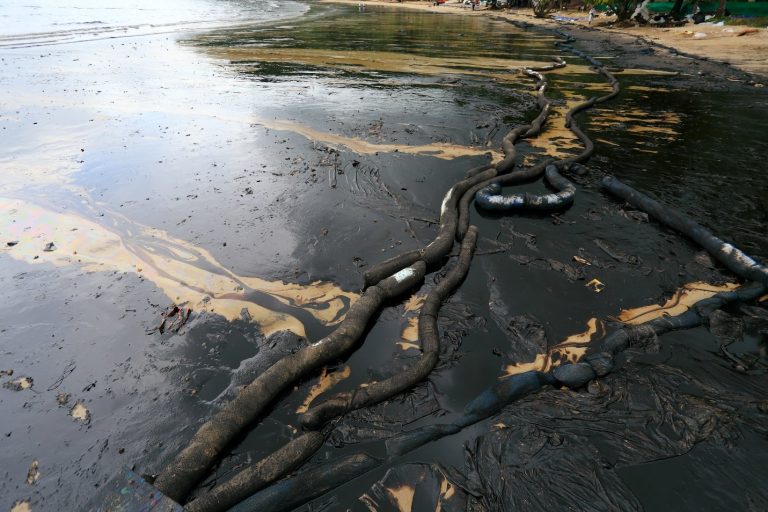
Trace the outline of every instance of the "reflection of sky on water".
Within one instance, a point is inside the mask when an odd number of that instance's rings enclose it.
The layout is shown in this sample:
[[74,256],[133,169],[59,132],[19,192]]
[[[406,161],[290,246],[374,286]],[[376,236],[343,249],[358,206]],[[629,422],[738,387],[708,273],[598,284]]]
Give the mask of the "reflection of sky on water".
[[169,29],[181,25],[207,25],[229,21],[249,21],[299,13],[306,8],[294,2],[262,0],[164,0],[160,2],[151,0],[7,0],[2,3],[0,18],[0,47],[8,45],[17,38],[30,42],[35,40],[42,42],[51,40],[68,41],[95,37],[117,31],[116,35],[132,35],[149,32],[157,32],[165,27]]
[[[0,130],[3,136],[4,151],[0,154],[1,194],[41,185],[60,185],[71,180],[73,172],[86,168],[99,151],[114,161],[124,162],[129,146],[161,139],[158,128],[171,125],[186,132],[182,150],[187,153],[202,142],[194,138],[207,128],[212,131],[229,131],[231,127],[203,126],[209,118],[246,127],[248,106],[232,82],[220,80],[216,69],[205,60],[176,44],[173,37],[125,37],[176,29],[190,30],[198,21],[208,26],[239,20],[256,20],[274,17],[276,4],[262,1],[242,2],[221,2],[194,0],[175,0],[159,3],[142,0],[97,2],[88,0],[32,3],[20,0],[3,2],[0,17]],[[305,7],[290,3],[281,3],[280,15],[299,13]],[[109,46],[93,39],[110,38]],[[134,165],[140,161],[133,152]]]

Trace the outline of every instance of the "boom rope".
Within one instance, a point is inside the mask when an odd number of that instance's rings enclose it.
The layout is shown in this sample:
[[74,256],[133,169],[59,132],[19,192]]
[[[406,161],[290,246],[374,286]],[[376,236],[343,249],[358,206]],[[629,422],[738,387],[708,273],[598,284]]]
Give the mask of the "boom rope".
[[[364,453],[356,453],[269,485],[303,464],[322,444],[326,436],[316,429],[347,411],[375,404],[404,391],[429,376],[440,355],[437,317],[441,304],[468,274],[478,229],[469,226],[469,205],[477,194],[479,207],[484,207],[491,197],[526,208],[543,209],[566,207],[573,202],[575,187],[559,173],[591,158],[595,145],[576,123],[574,115],[615,97],[621,91],[617,80],[601,62],[568,45],[569,39],[555,44],[584,59],[607,80],[613,91],[600,97],[592,97],[571,108],[566,115],[566,125],[584,145],[582,153],[557,160],[546,159],[527,169],[515,170],[517,141],[540,134],[551,110],[544,73],[567,65],[559,56],[551,66],[524,69],[522,73],[536,80],[538,116],[529,123],[512,129],[502,140],[503,160],[496,165],[485,165],[472,169],[447,191],[441,206],[440,223],[435,239],[422,249],[407,251],[370,268],[364,275],[366,290],[332,334],[277,362],[243,389],[237,397],[199,429],[190,443],[155,480],[155,487],[181,503],[237,436],[251,426],[286,387],[316,369],[345,355],[361,338],[369,322],[386,301],[397,297],[421,282],[428,268],[441,263],[452,248],[455,238],[463,242],[456,267],[430,292],[419,314],[419,338],[422,344],[422,358],[404,372],[349,394],[339,394],[313,408],[300,418],[307,431],[207,494],[188,503],[185,510],[200,512],[223,511],[252,494],[238,509],[283,510],[294,508],[384,463]],[[677,317],[656,319],[641,325],[624,327],[607,336],[599,348],[576,363],[561,365],[548,372],[530,371],[503,379],[470,402],[461,417],[452,423],[431,425],[394,437],[386,443],[389,460],[431,441],[449,435],[489,417],[508,404],[548,386],[578,388],[613,371],[615,356],[630,346],[675,329],[689,328],[703,323],[710,312],[732,302],[753,300],[768,289],[767,269],[689,219],[669,214],[664,207],[615,180],[603,182],[607,189],[698,242],[739,276],[755,281],[733,291],[721,293],[695,304],[688,312]],[[558,194],[499,196],[500,187],[538,179],[544,174]]]
[[[438,232],[434,240],[422,249],[404,252],[369,269],[363,276],[369,291],[410,265],[432,266],[440,263],[452,248],[460,226],[460,201],[494,178],[506,175],[514,169],[516,157],[516,143],[519,139],[539,135],[551,110],[551,101],[546,97],[547,81],[542,72],[565,67],[565,61],[559,57],[550,66],[523,69],[523,74],[536,79],[537,102],[540,112],[531,123],[514,128],[502,139],[502,150],[506,157],[495,166],[487,165],[472,169],[466,173],[466,177],[449,189],[442,202]],[[425,378],[436,365],[439,354],[439,335],[437,327],[437,316],[441,303],[463,279],[469,269],[477,235],[476,227],[465,227],[461,232],[462,248],[457,265],[430,294],[421,309],[419,319],[419,338],[422,343],[423,354],[419,361],[407,370],[384,381],[360,388],[351,393],[337,395],[310,410],[301,417],[304,428],[315,429],[350,410],[372,405],[402,392]],[[557,172],[557,167],[549,165],[547,172],[550,183],[562,189],[558,201],[572,201],[575,188]],[[224,484],[227,495],[240,497],[263,485],[260,479],[247,485],[242,473],[229,481],[236,480],[232,485]],[[577,130],[573,132],[585,141],[587,159],[594,149],[589,140],[578,128],[571,116],[579,111],[575,106],[565,120]],[[287,456],[279,472],[286,473],[295,462]],[[190,504],[190,510],[209,511],[220,509],[203,507],[195,508],[194,501]],[[534,168],[538,176],[550,162],[546,161]],[[281,450],[287,450],[297,439],[266,458],[274,459]],[[526,173],[520,172],[512,174],[518,179]],[[594,104],[594,100],[585,103],[583,109]],[[307,450],[306,457],[311,456],[312,451]],[[468,215],[461,220],[468,223]],[[255,466],[264,465],[263,460]],[[186,451],[192,451],[191,445]]]
[[368,383],[351,393],[341,393],[312,408],[302,415],[301,422],[304,428],[313,429],[336,417],[349,411],[373,405],[409,389],[426,378],[438,362],[440,350],[440,340],[437,320],[440,308],[443,302],[461,282],[469,271],[477,237],[477,228],[472,226],[463,241],[457,264],[446,276],[427,296],[418,316],[418,338],[421,342],[422,355],[417,362],[404,371],[382,381]]
[[242,432],[252,425],[279,394],[294,382],[325,364],[335,361],[350,350],[362,336],[370,320],[385,302],[401,295],[422,281],[426,270],[425,262],[419,261],[369,288],[363,294],[350,308],[342,323],[328,336],[300,350],[281,359],[241,390],[236,397],[199,428],[186,448],[157,476],[154,486],[171,498],[181,503],[197,483],[201,481],[229,444]]

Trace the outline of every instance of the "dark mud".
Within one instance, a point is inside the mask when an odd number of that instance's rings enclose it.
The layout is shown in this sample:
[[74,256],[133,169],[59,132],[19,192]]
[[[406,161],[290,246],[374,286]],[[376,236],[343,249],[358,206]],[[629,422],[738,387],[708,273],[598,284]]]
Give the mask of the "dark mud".
[[[488,162],[510,125],[529,121],[537,114],[529,80],[507,69],[563,57],[570,66],[547,74],[555,111],[544,136],[518,145],[524,161],[578,153],[582,146],[562,125],[564,112],[583,97],[605,90],[604,80],[577,58],[554,48],[552,36],[494,20],[323,6],[302,19],[184,34],[182,43],[162,37],[3,51],[3,98],[0,126],[4,136],[2,207],[0,338],[2,382],[30,378],[0,389],[3,481],[0,485],[0,510],[27,499],[33,511],[79,509],[124,465],[149,474],[159,471],[236,389],[283,356],[328,334],[358,295],[366,267],[433,239],[443,194],[468,169]],[[481,234],[475,259],[465,282],[440,311],[441,353],[431,379],[394,400],[347,413],[304,471],[361,450],[381,458],[385,440],[403,431],[450,420],[497,378],[599,341],[623,309],[663,303],[687,282],[729,283],[735,279],[689,242],[602,194],[598,181],[607,172],[679,209],[755,257],[767,257],[765,200],[768,190],[759,173],[768,143],[757,136],[768,113],[766,93],[719,79],[729,72],[713,66],[713,78],[631,71],[633,56],[608,47],[598,57],[624,68],[620,98],[583,114],[578,121],[597,145],[587,173],[570,175],[579,195],[572,209],[555,215],[470,213]],[[579,391],[547,389],[504,409],[499,415],[373,469],[303,508],[368,510],[507,509],[765,508],[766,375],[741,371],[719,348],[730,335],[732,353],[749,359],[765,341],[765,302],[727,311],[736,321],[665,335],[653,346],[626,352],[619,370]],[[258,427],[241,439],[196,493],[200,494],[299,435],[298,409],[405,369],[419,354],[412,334],[419,303],[438,280],[432,274],[408,302],[386,307],[355,353],[285,393]],[[170,303],[188,302],[193,314],[180,332],[151,332]],[[518,190],[542,194],[546,186],[532,183]],[[35,459],[38,476],[26,483]],[[594,54],[594,41],[581,47]]]

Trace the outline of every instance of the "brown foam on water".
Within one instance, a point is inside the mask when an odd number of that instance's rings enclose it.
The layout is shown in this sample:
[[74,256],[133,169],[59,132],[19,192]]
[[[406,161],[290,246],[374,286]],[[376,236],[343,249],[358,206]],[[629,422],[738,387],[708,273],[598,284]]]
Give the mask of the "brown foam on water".
[[514,375],[535,370],[546,372],[560,365],[564,362],[575,363],[585,354],[589,343],[595,336],[599,337],[603,335],[605,331],[604,323],[596,318],[591,318],[587,324],[588,327],[586,331],[572,335],[543,354],[538,354],[534,361],[525,363],[518,363],[506,366],[503,377]]
[[[662,305],[655,304],[621,311],[617,318],[612,319],[631,325],[638,325],[663,316],[671,317],[680,315],[688,311],[695,303],[711,297],[720,292],[731,291],[739,287],[737,283],[728,283],[721,285],[714,285],[703,282],[694,282],[683,285],[674,295]],[[501,378],[512,375],[534,370],[547,372],[565,361],[572,363],[578,362],[585,354],[589,344],[592,340],[601,338],[605,333],[604,322],[592,317],[588,322],[588,327],[587,331],[570,336],[545,353],[537,355],[534,361],[507,365]]]
[[614,71],[613,74],[628,75],[639,75],[644,76],[648,75],[671,76],[675,76],[681,73],[670,71],[656,70],[652,69],[636,68],[625,68],[620,71]]
[[626,86],[626,90],[632,91],[643,92],[651,92],[655,93],[662,92],[670,92],[673,90],[665,87],[647,86],[635,85],[631,85],[627,87]]
[[723,285],[713,285],[702,282],[695,282],[686,284],[675,292],[673,296],[662,305],[655,304],[621,311],[617,318],[620,321],[632,325],[636,325],[664,316],[675,317],[687,312],[696,302],[709,298],[718,293],[726,291],[732,291],[740,286],[735,283],[727,283]]
[[463,156],[479,156],[491,153],[494,162],[500,161],[503,157],[501,152],[482,147],[463,146],[445,143],[434,143],[414,146],[402,144],[372,143],[359,138],[345,136],[328,132],[324,132],[296,122],[285,120],[273,120],[257,119],[252,122],[271,129],[296,133],[310,140],[322,143],[331,146],[343,146],[358,154],[365,155],[396,152],[434,157],[447,160]]
[[407,350],[411,349],[420,350],[421,346],[418,342],[418,317],[412,317],[407,320],[407,323],[401,333],[400,340],[396,344],[403,350]]
[[[61,267],[76,265],[88,272],[131,272],[146,278],[160,288],[173,303],[186,303],[194,312],[205,311],[213,312],[231,320],[241,318],[244,308],[266,335],[282,330],[289,330],[301,336],[306,334],[301,322],[289,313],[273,311],[248,300],[247,295],[252,291],[267,293],[287,305],[304,308],[322,323],[333,324],[342,320],[346,305],[357,299],[357,294],[345,291],[328,282],[317,282],[306,285],[236,275],[221,265],[208,251],[176,238],[161,230],[138,224],[116,214],[110,214],[115,227],[103,225],[83,216],[69,212],[58,212],[18,199],[0,199],[0,231],[6,239],[19,242],[13,247],[0,246],[0,253],[30,264],[50,264]],[[50,242],[54,243],[54,251],[46,252],[43,248]]]
[[411,316],[418,313],[423,305],[427,296],[423,294],[413,294],[404,304],[404,311],[402,316],[406,318],[406,322],[401,332],[400,339],[396,344],[403,350],[409,350],[411,349],[420,350],[421,346],[418,342],[418,316]]
[[308,411],[311,404],[316,398],[326,391],[330,389],[340,382],[348,378],[351,374],[351,370],[350,366],[346,365],[340,370],[329,372],[327,367],[323,367],[318,381],[315,385],[311,387],[307,396],[303,403],[297,408],[296,412],[302,414]]
[[630,133],[645,134],[653,134],[655,139],[675,140],[680,133],[675,127],[681,123],[681,118],[679,114],[672,112],[661,112],[645,111],[637,109],[633,110],[606,110],[602,109],[590,116],[590,126],[605,128],[610,128],[619,123],[627,124],[626,131]]
[[453,74],[476,75],[490,77],[503,81],[519,82],[521,79],[516,70],[527,66],[542,66],[550,63],[531,60],[517,60],[505,58],[481,57],[464,58],[454,57],[434,57],[396,52],[344,50],[308,48],[266,48],[262,47],[238,48],[206,47],[205,51],[215,57],[229,60],[234,63],[269,62],[281,62],[323,67],[330,67],[351,71],[370,70],[382,72],[403,73],[427,75],[446,75]]
[[542,149],[544,154],[556,158],[565,158],[579,153],[584,147],[580,140],[565,124],[567,111],[586,100],[586,96],[580,93],[575,93],[568,91],[562,91],[565,98],[565,104],[552,107],[550,115],[544,125],[542,133],[535,138],[526,140],[531,147]]
[[437,504],[434,512],[442,512],[442,503],[451,499],[455,494],[455,488],[453,484],[443,475],[441,482],[440,489],[440,499],[437,500]]
[[387,493],[392,497],[398,508],[398,512],[411,512],[415,493],[415,486],[403,485],[398,487],[386,488]]
[[414,294],[406,300],[404,304],[404,317],[407,313],[419,311],[423,305],[426,299],[427,295],[421,294]]

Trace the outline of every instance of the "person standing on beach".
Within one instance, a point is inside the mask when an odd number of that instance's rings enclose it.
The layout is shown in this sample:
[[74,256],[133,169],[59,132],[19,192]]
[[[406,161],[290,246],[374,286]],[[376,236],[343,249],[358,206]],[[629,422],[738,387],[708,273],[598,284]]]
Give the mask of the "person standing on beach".
[[592,7],[591,7],[588,13],[588,23],[590,26],[594,18],[597,14],[597,12],[594,6]]

